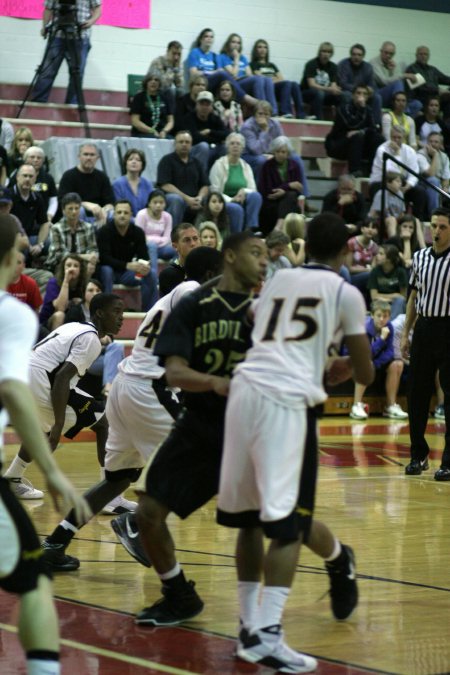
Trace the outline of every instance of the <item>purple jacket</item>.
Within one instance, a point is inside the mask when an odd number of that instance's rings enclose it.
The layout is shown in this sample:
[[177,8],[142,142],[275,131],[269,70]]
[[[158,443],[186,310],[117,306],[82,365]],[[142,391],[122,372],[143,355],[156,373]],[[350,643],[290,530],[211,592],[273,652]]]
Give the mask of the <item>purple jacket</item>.
[[264,163],[261,169],[259,180],[258,189],[262,196],[266,199],[273,189],[280,188],[286,191],[290,189],[288,184],[291,182],[296,181],[302,182],[299,166],[293,159],[288,158],[287,182],[283,182],[277,168],[277,164],[275,158],[271,158]]
[[271,142],[276,138],[284,134],[279,122],[271,118],[269,120],[269,126],[267,131],[262,131],[261,127],[258,125],[254,117],[249,117],[242,126],[240,133],[245,137],[246,143],[245,152],[250,154],[257,155],[268,153]]
[[376,369],[388,364],[394,360],[394,327],[390,321],[386,324],[390,331],[388,338],[384,340],[379,336],[376,335],[373,319],[374,318],[370,317],[366,320],[366,332],[369,338],[373,362]]

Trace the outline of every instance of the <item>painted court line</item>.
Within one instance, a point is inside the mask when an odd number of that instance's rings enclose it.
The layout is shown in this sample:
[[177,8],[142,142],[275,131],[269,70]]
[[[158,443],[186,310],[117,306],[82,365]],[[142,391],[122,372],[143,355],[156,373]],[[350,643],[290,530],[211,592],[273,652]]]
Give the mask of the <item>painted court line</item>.
[[[163,664],[124,654],[110,650],[82,643],[77,641],[60,638],[60,644],[68,647],[89,653],[113,659],[125,663],[143,667],[152,670],[173,675],[200,675],[202,674],[169,666]],[[4,630],[11,633],[17,633],[18,631],[16,627],[8,624],[0,623],[0,630]]]

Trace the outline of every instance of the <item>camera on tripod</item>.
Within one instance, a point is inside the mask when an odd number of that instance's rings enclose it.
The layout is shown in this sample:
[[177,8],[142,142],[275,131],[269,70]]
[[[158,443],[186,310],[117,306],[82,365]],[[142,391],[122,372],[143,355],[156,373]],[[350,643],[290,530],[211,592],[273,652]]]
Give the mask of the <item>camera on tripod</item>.
[[53,17],[51,23],[46,25],[46,34],[50,32],[55,32],[62,29],[65,33],[77,31],[78,32],[81,30],[77,20],[77,11],[76,0],[59,0],[53,11]]

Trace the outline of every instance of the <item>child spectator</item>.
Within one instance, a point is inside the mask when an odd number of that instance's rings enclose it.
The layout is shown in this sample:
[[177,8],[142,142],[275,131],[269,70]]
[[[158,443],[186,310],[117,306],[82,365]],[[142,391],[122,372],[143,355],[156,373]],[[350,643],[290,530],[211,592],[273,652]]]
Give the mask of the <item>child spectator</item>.
[[399,251],[395,246],[386,244],[380,247],[376,259],[376,265],[370,272],[367,286],[370,292],[370,296],[372,301],[379,299],[387,301],[391,304],[391,315],[393,320],[399,314],[406,312],[406,294],[408,283],[408,276],[405,268],[402,264]]
[[302,265],[305,260],[305,218],[302,214],[292,213],[288,213],[284,220],[283,231],[289,238],[290,242],[287,247],[285,253],[292,266],[296,267]]
[[365,297],[369,305],[370,304],[367,286],[369,275],[374,263],[378,250],[378,245],[375,240],[378,233],[378,226],[376,221],[370,217],[360,223],[359,228],[359,233],[355,236],[349,239],[348,243],[349,253],[347,259],[347,266],[351,276],[351,283],[357,287]]
[[385,243],[395,245],[398,249],[403,263],[406,268],[411,267],[413,254],[425,246],[421,229],[420,221],[412,214],[405,214],[399,218],[397,225],[395,236],[391,238]]
[[[371,315],[366,321],[366,331],[371,344],[372,359],[377,373],[377,379],[382,376],[385,380],[386,404],[383,413],[384,417],[400,420],[407,419],[408,415],[396,401],[401,377],[404,365],[401,359],[395,358],[394,351],[394,328],[390,320],[390,303],[383,300],[375,300],[371,307]],[[350,414],[351,418],[359,420],[367,419],[368,414],[362,400],[366,389],[365,385],[355,383],[354,396],[354,402]]]
[[[405,212],[405,201],[401,190],[402,184],[402,179],[399,173],[387,171],[386,176],[386,183],[384,213],[384,223],[388,238],[393,237],[396,233],[398,220]],[[379,189],[375,194],[370,209],[369,216],[373,218],[379,218],[381,224],[381,202],[383,189]]]
[[219,116],[226,128],[233,132],[239,132],[244,121],[242,109],[240,105],[236,100],[236,92],[233,84],[227,80],[225,80],[219,84],[216,94],[216,98],[214,104],[214,110]]
[[211,189],[206,197],[202,211],[198,215],[196,221],[196,226],[199,227],[204,221],[212,221],[217,227],[223,240],[229,233],[229,221],[227,213],[225,200],[222,194],[218,191]]
[[291,268],[292,267],[287,254],[287,249],[290,242],[289,238],[285,233],[278,230],[273,230],[267,237],[265,241],[267,246],[269,258],[266,275],[266,281],[272,277],[279,269]]

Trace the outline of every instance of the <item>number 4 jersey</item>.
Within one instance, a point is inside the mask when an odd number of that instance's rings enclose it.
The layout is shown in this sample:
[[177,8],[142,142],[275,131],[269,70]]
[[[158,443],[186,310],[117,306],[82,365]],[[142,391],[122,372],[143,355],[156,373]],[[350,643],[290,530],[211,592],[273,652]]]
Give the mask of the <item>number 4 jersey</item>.
[[266,395],[287,406],[318,405],[327,398],[323,385],[324,370],[328,356],[339,348],[343,336],[365,334],[365,305],[361,294],[356,288],[347,283],[330,268],[313,264],[291,270],[279,270],[264,287],[260,297],[254,304],[255,322],[252,334],[253,346],[248,353],[245,361],[236,370]]

